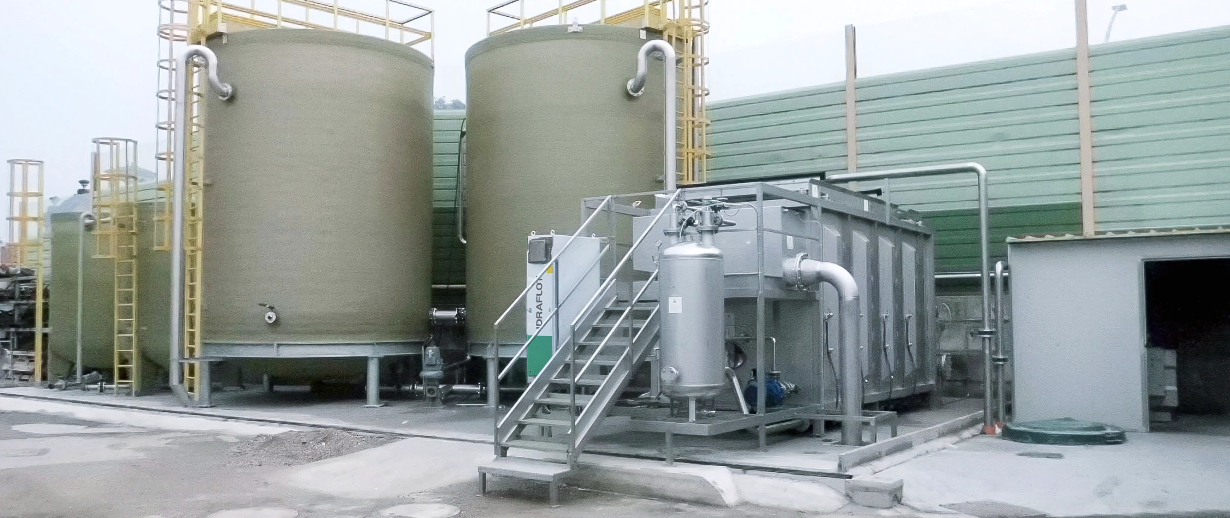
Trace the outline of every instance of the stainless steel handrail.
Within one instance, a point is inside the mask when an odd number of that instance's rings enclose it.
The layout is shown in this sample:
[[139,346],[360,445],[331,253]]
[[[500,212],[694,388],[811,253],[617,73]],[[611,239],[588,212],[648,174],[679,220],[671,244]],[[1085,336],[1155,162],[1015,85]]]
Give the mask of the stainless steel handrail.
[[[502,322],[530,291],[531,287],[539,281],[551,268],[557,264],[561,256],[588,227],[607,204],[611,203],[613,196],[607,196],[603,201],[560,249],[535,277],[526,286],[510,305],[493,324],[493,339],[491,344],[498,352],[499,328]],[[517,358],[526,352],[530,343],[528,340],[512,358]],[[496,379],[497,382],[508,374],[507,368],[500,372]]]
[[[655,270],[645,282],[645,284],[637,294],[630,301],[628,307],[624,310],[595,350],[590,356],[579,372],[574,372],[574,382],[579,382],[583,374],[591,367],[593,362],[597,357],[613,336],[614,333],[629,315],[651,284],[658,276],[659,270]],[[629,334],[630,347],[634,336]]]
[[616,266],[612,269],[612,273],[587,303],[583,308],[580,314],[570,325],[575,328],[581,319],[593,306],[603,292],[611,286],[617,277],[616,275],[633,255],[636,250],[650,233],[655,229],[657,224],[661,217],[669,211],[673,212],[671,209],[682,193],[682,189],[677,189],[667,201],[663,205],[663,209],[653,218],[644,232],[634,241],[625,255]]

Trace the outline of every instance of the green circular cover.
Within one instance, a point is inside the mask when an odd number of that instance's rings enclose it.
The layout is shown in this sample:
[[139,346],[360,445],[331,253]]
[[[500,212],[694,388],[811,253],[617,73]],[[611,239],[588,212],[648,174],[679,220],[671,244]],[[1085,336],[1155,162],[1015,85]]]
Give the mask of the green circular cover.
[[1057,419],[1007,424],[1001,433],[1003,438],[1017,442],[1039,444],[1064,445],[1091,445],[1120,444],[1126,441],[1126,436],[1123,430],[1115,427],[1098,423],[1081,421],[1071,418]]

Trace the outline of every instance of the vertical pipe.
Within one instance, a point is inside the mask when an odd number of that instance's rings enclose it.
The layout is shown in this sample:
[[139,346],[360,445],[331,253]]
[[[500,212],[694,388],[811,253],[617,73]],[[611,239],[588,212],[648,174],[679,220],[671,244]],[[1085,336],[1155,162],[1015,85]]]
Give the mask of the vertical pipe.
[[850,182],[854,181],[937,176],[956,174],[974,174],[977,180],[978,200],[980,273],[982,305],[982,327],[976,332],[982,341],[982,349],[984,353],[984,434],[994,434],[998,432],[994,424],[992,403],[990,398],[993,388],[991,376],[992,364],[991,345],[995,332],[991,325],[989,238],[989,199],[986,169],[976,162],[909,168],[884,171],[862,172],[829,175],[828,180],[832,182]]
[[996,378],[997,426],[1002,429],[1006,421],[1005,369],[1007,360],[1004,345],[1004,330],[1005,310],[1003,293],[1004,287],[1004,273],[1006,265],[1004,261],[998,261],[995,266],[996,331],[996,347],[994,360],[996,367]]
[[175,98],[177,118],[173,124],[175,137],[173,191],[172,237],[169,339],[170,348],[169,381],[173,390],[182,391],[182,373],[180,363],[182,359],[182,348],[184,232],[184,212],[183,201],[185,186],[187,148],[189,144],[191,122],[189,108],[191,77],[190,63],[200,58],[206,67],[208,83],[221,100],[230,100],[233,95],[232,85],[222,82],[217,75],[217,58],[211,49],[202,45],[189,45],[179,56],[176,65],[178,83]]
[[93,218],[93,214],[89,212],[83,212],[78,219],[79,229],[77,261],[77,269],[76,334],[76,362],[75,367],[76,381],[80,384],[83,374],[83,336],[84,284],[85,280],[84,255],[85,234],[87,230],[87,220]]
[[677,163],[678,159],[677,144],[677,70],[675,50],[670,44],[662,40],[652,40],[645,43],[640,49],[637,56],[637,74],[627,82],[627,92],[635,98],[643,94],[648,73],[648,61],[650,53],[657,51],[663,54],[665,77],[665,138],[664,149],[665,157],[664,190],[673,191],[677,189]]
[[756,220],[758,273],[757,280],[756,324],[757,362],[757,413],[760,417],[758,431],[759,448],[763,451],[767,451],[767,430],[765,421],[767,392],[766,387],[767,373],[765,369],[765,309],[764,276],[765,272],[764,261],[764,237],[763,204],[764,199],[763,184],[757,184],[756,195]]

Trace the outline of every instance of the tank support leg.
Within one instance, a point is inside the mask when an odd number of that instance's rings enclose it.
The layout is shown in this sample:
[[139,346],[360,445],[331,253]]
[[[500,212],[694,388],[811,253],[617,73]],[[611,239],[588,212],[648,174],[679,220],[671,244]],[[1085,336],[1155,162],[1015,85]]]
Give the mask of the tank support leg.
[[212,407],[212,387],[211,370],[212,362],[207,360],[202,360],[198,362],[198,368],[200,380],[200,385],[197,403],[197,407],[206,408]]
[[376,356],[367,357],[367,366],[366,401],[365,407],[372,408],[385,406],[380,400],[379,391],[379,367],[380,358]]
[[696,422],[697,412],[697,403],[695,397],[689,397],[688,402],[689,407],[688,422],[692,423]]
[[262,384],[263,388],[266,393],[274,393],[274,382],[273,377],[267,373],[263,375],[262,380]]
[[674,457],[673,434],[670,430],[665,433],[665,444],[664,451],[666,463],[667,466],[674,466]]

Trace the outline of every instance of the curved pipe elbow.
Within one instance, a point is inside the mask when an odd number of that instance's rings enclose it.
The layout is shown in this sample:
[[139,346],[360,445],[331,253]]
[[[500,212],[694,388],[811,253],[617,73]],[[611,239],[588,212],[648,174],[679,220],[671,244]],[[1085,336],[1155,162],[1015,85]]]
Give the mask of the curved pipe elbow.
[[844,268],[834,263],[806,259],[805,253],[793,258],[783,259],[783,277],[787,282],[797,286],[809,286],[824,282],[828,283],[836,289],[842,301],[851,301],[859,298],[859,289],[853,276]]
[[203,61],[207,71],[207,77],[211,87],[217,94],[220,100],[230,100],[234,94],[234,89],[232,85],[224,82],[219,78],[217,68],[218,59],[212,49],[203,45],[190,45],[185,49],[181,55],[180,62],[182,66],[181,70],[187,70],[187,64],[194,59],[199,57]]
[[663,40],[652,40],[645,43],[640,49],[637,56],[637,68],[636,75],[627,82],[627,92],[634,97],[640,97],[644,92],[649,71],[649,57],[654,51],[661,52],[668,67],[673,68],[676,58],[675,48]]

